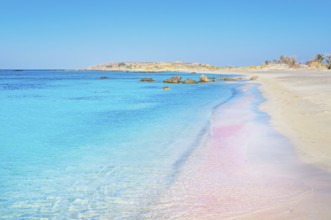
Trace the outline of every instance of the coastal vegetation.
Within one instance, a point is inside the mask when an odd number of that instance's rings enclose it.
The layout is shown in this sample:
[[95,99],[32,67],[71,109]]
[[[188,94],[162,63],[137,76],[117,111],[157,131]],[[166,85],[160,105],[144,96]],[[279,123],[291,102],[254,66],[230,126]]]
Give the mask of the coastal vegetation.
[[331,69],[331,55],[327,55],[329,56],[326,56],[325,61],[327,65],[327,68],[330,69]]
[[329,55],[317,54],[314,58],[306,62],[308,63],[305,63],[309,66],[314,66],[312,67],[316,66],[318,67],[325,66],[329,69],[331,69],[331,55]]
[[298,67],[298,63],[296,58],[294,57],[281,55],[279,59],[273,59],[272,61],[266,60],[264,63],[265,66],[271,65],[284,64],[288,65],[288,67],[293,68]]
[[286,64],[291,68],[299,67],[298,66],[297,61],[295,57],[291,57],[281,56],[279,60],[281,64]]
[[263,65],[260,66],[260,69],[267,69],[269,70],[274,68],[275,69],[281,69],[281,68],[278,67],[283,67],[282,69],[284,69],[287,67],[291,69],[297,69],[316,70],[331,69],[331,55],[316,54],[313,58],[303,63],[299,63],[295,57],[291,56],[286,56],[282,55],[279,59],[273,59],[272,61],[266,60]]

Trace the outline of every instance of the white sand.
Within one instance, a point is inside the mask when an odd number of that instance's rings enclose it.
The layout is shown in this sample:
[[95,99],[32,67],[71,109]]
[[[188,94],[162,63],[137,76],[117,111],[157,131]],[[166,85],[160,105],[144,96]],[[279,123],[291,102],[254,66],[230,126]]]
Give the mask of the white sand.
[[255,75],[259,77],[257,82],[261,83],[261,90],[267,101],[261,106],[261,110],[267,112],[271,117],[271,124],[282,134],[288,137],[292,142],[295,147],[298,154],[305,162],[327,170],[331,172],[331,72],[308,72],[254,72],[239,73],[248,76]]

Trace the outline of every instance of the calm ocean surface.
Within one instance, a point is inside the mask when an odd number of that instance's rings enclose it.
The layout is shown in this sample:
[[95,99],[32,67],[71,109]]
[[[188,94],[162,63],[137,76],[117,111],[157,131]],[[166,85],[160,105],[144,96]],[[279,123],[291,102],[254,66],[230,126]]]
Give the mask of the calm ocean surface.
[[[172,89],[164,92],[162,80],[175,75],[197,79],[201,75],[170,73],[150,74],[97,72],[13,71],[0,71],[0,219],[38,219],[42,218],[71,219],[83,218],[92,219],[108,218],[119,219],[137,218],[151,207],[175,179],[185,161],[199,144],[200,138],[209,131],[208,125],[211,113],[215,107],[234,97],[237,84],[226,84],[222,82],[196,85],[176,85],[168,84]],[[143,83],[138,80],[143,77],[153,77],[157,83]],[[99,76],[108,76],[109,80],[99,80]]]

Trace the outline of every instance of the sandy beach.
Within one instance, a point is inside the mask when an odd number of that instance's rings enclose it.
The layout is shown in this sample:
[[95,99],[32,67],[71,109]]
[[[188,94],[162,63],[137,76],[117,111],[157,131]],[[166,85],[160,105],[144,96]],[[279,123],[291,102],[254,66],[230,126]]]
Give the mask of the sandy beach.
[[[210,131],[201,142],[199,147],[190,157],[181,169],[176,181],[154,206],[154,210],[148,213],[144,217],[155,219],[331,219],[331,213],[329,209],[331,205],[330,188],[331,177],[330,173],[314,165],[326,166],[327,162],[298,157],[298,153],[308,149],[297,146],[292,133],[286,133],[282,126],[290,126],[286,123],[288,118],[281,119],[282,115],[274,111],[277,101],[270,94],[279,89],[268,90],[278,79],[274,74],[268,74],[266,78],[270,84],[265,83],[264,77],[260,77],[259,82],[265,86],[259,86],[255,83],[249,83],[239,91],[242,95],[237,99],[226,104],[216,109],[211,118]],[[263,97],[259,94],[258,89],[262,90],[268,101],[263,103]],[[268,114],[260,113],[261,109]],[[272,126],[268,123],[271,119]],[[283,77],[291,77],[284,74]],[[288,110],[292,106],[287,106]]]
[[261,84],[260,88],[266,100],[261,106],[261,110],[268,113],[271,117],[271,125],[275,128],[282,134],[289,138],[295,147],[297,154],[307,163],[331,171],[331,96],[331,72],[322,71],[318,72],[306,71],[308,72],[258,72],[254,73],[250,72],[239,73],[248,76],[255,75],[259,77],[257,81]]
[[[313,113],[307,121],[295,116],[305,109],[313,111],[319,97],[312,99],[316,102],[299,105],[301,100],[317,88],[323,88],[325,80],[320,76],[321,84],[308,75],[294,77],[289,73],[283,74],[269,73],[265,76],[261,74],[257,83],[261,83],[260,89],[267,101],[263,102],[262,98],[251,90],[257,85],[249,83],[239,91],[244,95],[236,101],[228,103],[214,111],[211,121],[210,131],[200,146],[187,161],[175,183],[155,206],[155,210],[149,213],[146,217],[155,218],[167,216],[171,219],[293,219],[331,219],[331,213],[329,209],[331,204],[330,189],[331,174],[326,170],[330,162],[327,156],[323,157],[318,155],[327,155],[328,138],[326,130],[322,139],[313,132],[308,136],[303,136],[311,130],[328,129],[326,125],[316,119],[321,116]],[[296,93],[284,86],[295,85],[298,78],[307,80],[305,90],[300,86],[292,87],[303,93]],[[253,106],[258,103],[264,103],[255,111]],[[313,146],[309,144],[312,138],[316,141]],[[302,142],[296,142],[299,135],[301,135]],[[260,110],[265,111],[268,115],[261,114]],[[316,82],[315,86],[309,87],[312,82]],[[317,124],[309,124],[312,119]],[[290,126],[300,126],[298,130]],[[271,125],[265,122],[271,120]],[[324,107],[320,106],[319,111]],[[291,92],[291,96],[286,94]],[[166,215],[171,212],[171,216]]]

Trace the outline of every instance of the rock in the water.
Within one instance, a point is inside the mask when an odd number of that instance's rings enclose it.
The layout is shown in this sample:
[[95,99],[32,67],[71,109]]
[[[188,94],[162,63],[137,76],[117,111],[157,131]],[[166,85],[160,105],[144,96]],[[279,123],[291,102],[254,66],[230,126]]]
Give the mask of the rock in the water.
[[253,76],[249,79],[252,80],[257,80],[258,78],[258,76]]
[[183,80],[183,84],[197,84],[198,82],[190,78],[187,78],[184,82]]
[[102,80],[109,79],[107,76],[101,76],[100,79]]
[[180,76],[174,76],[170,78],[163,81],[165,83],[180,83],[180,80],[183,78]]
[[216,77],[212,77],[211,80],[213,82],[217,82],[217,81]]
[[210,82],[210,81],[206,75],[201,75],[200,77],[200,81],[198,81],[202,83],[206,83]]
[[142,82],[155,82],[155,80],[151,78],[143,78],[139,80]]
[[171,89],[167,86],[163,87],[163,90],[169,90]]

